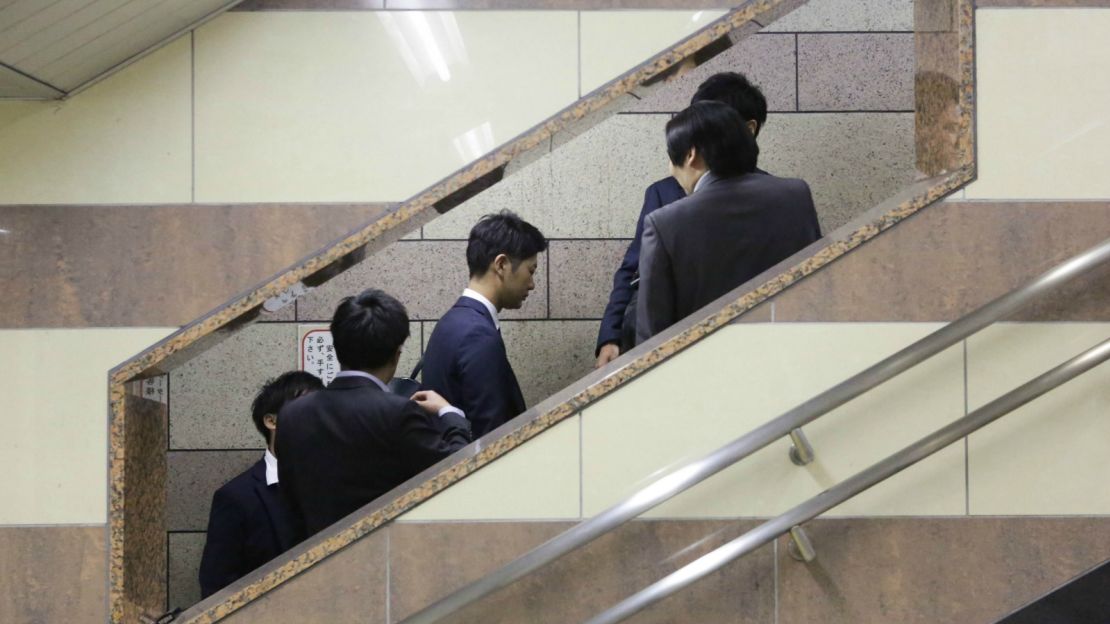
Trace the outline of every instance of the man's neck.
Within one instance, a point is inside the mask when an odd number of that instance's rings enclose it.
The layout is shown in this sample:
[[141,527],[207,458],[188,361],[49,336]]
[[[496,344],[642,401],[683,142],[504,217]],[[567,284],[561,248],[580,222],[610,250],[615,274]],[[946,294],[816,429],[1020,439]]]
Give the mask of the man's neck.
[[383,383],[388,384],[394,378],[396,371],[396,365],[388,365],[388,366],[376,369],[349,369],[341,368],[341,370],[349,370],[362,372],[373,376]]
[[488,279],[492,274],[491,272],[481,278],[470,278],[467,288],[476,292],[486,298],[494,307],[499,313],[503,308],[497,296],[497,287]]

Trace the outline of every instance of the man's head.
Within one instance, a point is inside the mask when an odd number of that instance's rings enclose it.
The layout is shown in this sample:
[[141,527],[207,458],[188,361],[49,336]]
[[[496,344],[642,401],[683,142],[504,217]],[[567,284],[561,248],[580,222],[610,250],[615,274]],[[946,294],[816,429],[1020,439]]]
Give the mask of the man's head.
[[542,233],[536,228],[512,212],[506,210],[499,213],[482,217],[470,232],[466,254],[472,287],[476,286],[499,309],[516,309],[521,307],[528,294],[534,287],[533,277],[538,265],[538,253],[546,251],[548,244]]
[[273,437],[276,430],[276,417],[281,408],[288,402],[300,396],[321,389],[323,385],[320,379],[309,373],[301,371],[289,371],[267,381],[251,403],[252,419],[257,429],[267,442],[267,448],[273,449]]
[[731,177],[751,172],[755,169],[759,150],[754,139],[740,115],[728,105],[715,101],[704,101],[695,103],[674,116],[666,125],[667,150],[672,166],[672,173],[689,195],[703,174],[710,170],[719,177]]
[[368,289],[357,295],[344,298],[337,307],[330,326],[335,353],[343,370],[375,371],[381,381],[388,383],[392,377],[400,358],[402,345],[409,336],[409,320],[404,306],[396,299],[381,290]]
[[933,71],[922,71],[915,74],[915,124],[917,169],[923,175],[936,176],[959,167],[967,150],[965,133],[960,132],[961,112],[959,104],[960,83],[948,75]]
[[703,101],[716,101],[724,103],[737,112],[746,123],[751,134],[756,138],[765,124],[767,116],[767,102],[761,90],[747,79],[743,74],[735,72],[722,72],[711,76],[701,83],[691,100],[691,104]]

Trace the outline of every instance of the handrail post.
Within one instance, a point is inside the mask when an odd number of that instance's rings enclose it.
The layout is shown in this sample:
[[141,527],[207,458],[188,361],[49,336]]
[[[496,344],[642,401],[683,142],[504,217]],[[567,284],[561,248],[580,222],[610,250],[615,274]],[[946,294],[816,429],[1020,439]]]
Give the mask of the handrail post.
[[813,448],[803,430],[799,427],[790,431],[789,436],[792,443],[789,453],[789,457],[794,464],[800,466],[808,465],[814,461],[815,453]]

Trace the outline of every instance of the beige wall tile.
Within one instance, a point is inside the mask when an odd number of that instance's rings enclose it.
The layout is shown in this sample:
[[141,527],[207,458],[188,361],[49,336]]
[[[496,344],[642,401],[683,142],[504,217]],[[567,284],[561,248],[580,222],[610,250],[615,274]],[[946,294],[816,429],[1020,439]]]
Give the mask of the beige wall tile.
[[[1105,486],[1110,469],[1110,420],[1106,417],[1110,398],[1110,364],[1103,364],[974,433],[969,439],[969,481],[970,511],[974,514],[1013,514],[1062,515],[1110,514],[1110,493]],[[969,409],[975,409],[1110,337],[1110,323],[1074,323],[1030,324],[1016,323],[991,327],[968,340],[968,379]]]
[[1110,178],[1105,175],[1105,147],[1110,141],[1110,82],[1102,79],[1110,70],[1110,47],[1105,45],[1105,34],[1110,28],[1110,9],[1065,8],[1026,10],[993,9],[977,11],[976,28],[978,180],[967,188],[967,198],[1110,198]]
[[[667,468],[711,451],[939,327],[934,324],[859,324],[741,324],[729,326],[583,412],[583,477],[584,514],[591,515],[635,492]],[[957,346],[806,427],[818,457],[812,465],[799,469],[788,460],[789,442],[782,439],[649,514],[653,516],[764,516],[784,511],[963,414],[962,347]],[[964,513],[964,461],[962,444],[947,450],[837,509],[836,513],[873,515],[904,514],[923,515]]]
[[183,37],[74,98],[60,102],[0,102],[0,203],[171,203],[191,200],[190,39]]
[[680,11],[587,11],[581,13],[581,93],[586,94],[639,64],[671,45],[689,36],[725,13],[721,10]]
[[0,415],[0,422],[6,434],[0,442],[0,472],[7,477],[0,482],[0,524],[102,523],[106,521],[107,448],[107,370],[169,334],[173,328],[136,328],[128,329],[38,330],[0,330],[0,390],[6,404]]
[[557,425],[519,448],[402,516],[401,521],[505,519],[555,519],[578,518],[580,514],[579,466],[580,416],[576,415]]
[[[403,200],[576,100],[577,94],[577,26],[574,12],[243,12],[226,14],[196,32],[196,79],[197,201],[336,201],[378,199]],[[416,36],[422,28],[431,29],[442,65],[420,64],[422,59],[434,57]],[[391,38],[392,25],[402,34]]]

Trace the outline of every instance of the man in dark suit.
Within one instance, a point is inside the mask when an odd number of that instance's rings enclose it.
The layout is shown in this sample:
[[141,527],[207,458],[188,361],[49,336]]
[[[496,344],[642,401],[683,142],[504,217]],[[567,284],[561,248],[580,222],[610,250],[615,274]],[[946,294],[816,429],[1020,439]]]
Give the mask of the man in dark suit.
[[212,501],[205,545],[199,571],[202,597],[207,597],[294,546],[301,537],[296,520],[279,486],[278,465],[274,450],[274,436],[277,414],[284,404],[300,396],[320,389],[324,386],[318,378],[307,372],[291,371],[267,382],[253,400],[251,408],[254,424],[266,442],[267,448],[262,459],[216,491]]
[[720,102],[706,101],[693,104],[670,120],[666,127],[667,148],[673,174],[689,195],[647,216],[645,223],[639,270],[641,280],[637,313],[637,343],[642,342],[737,287],[820,238],[820,230],[809,187],[804,181],[754,173],[759,150],[742,117],[734,109]]
[[295,513],[302,519],[308,536],[316,533],[389,491],[470,442],[470,427],[463,413],[434,392],[422,391],[410,398],[391,394],[387,386],[395,373],[409,329],[408,315],[401,303],[380,290],[371,289],[341,301],[330,325],[335,351],[341,370],[325,389],[289,403],[279,413],[276,445],[280,458],[280,478]]
[[[633,284],[638,272],[640,250],[645,218],[654,211],[686,196],[686,192],[672,175],[652,184],[647,188],[633,238],[613,279],[613,286],[599,331],[595,353],[597,369],[603,366],[631,348],[635,343],[636,305],[636,289]],[[724,72],[712,75],[699,86],[690,102],[720,101],[734,108],[745,121],[753,136],[757,137],[767,118],[767,102],[759,87],[753,84],[741,73]]]
[[434,390],[467,413],[476,439],[527,409],[517,379],[509,362],[501,335],[498,314],[502,309],[519,309],[534,286],[533,277],[538,265],[538,254],[547,249],[547,242],[539,230],[511,212],[505,210],[499,214],[485,216],[471,229],[466,253],[470,276],[468,286],[455,304],[438,322],[426,346],[422,379],[424,387]]

